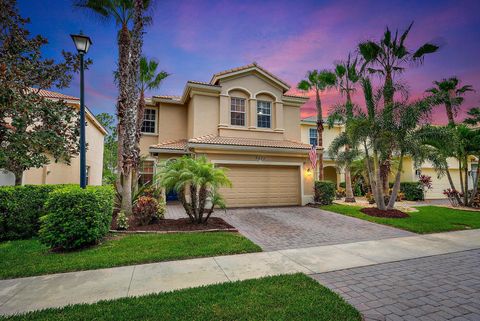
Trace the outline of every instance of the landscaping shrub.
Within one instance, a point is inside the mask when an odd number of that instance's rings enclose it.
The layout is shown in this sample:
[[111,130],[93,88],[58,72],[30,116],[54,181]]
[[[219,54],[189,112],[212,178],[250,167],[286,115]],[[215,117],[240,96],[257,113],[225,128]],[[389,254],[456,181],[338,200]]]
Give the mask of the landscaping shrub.
[[128,219],[128,218],[125,213],[126,212],[120,211],[117,216],[116,221],[117,225],[117,229],[122,230],[127,230],[129,226]]
[[419,182],[401,182],[400,185],[400,191],[405,194],[405,199],[409,201],[413,201],[424,200],[424,194],[422,186]]
[[315,184],[315,192],[314,199],[315,203],[318,203],[323,205],[327,205],[332,204],[332,203],[334,199],[336,190],[335,185],[333,182],[327,181],[316,181]]
[[97,243],[108,233],[112,217],[114,198],[114,192],[112,187],[108,186],[90,186],[85,189],[76,186],[72,186],[56,190],[50,193],[46,202],[45,207],[47,214],[41,218],[41,225],[39,233],[40,241],[51,248],[66,250],[70,250]]
[[30,238],[37,235],[40,225],[39,218],[46,214],[44,206],[49,193],[57,189],[65,187],[67,185],[26,185],[24,186],[8,186],[0,187],[0,240],[9,240]]
[[138,199],[133,208],[133,214],[136,222],[140,225],[147,225],[153,223],[159,219],[163,218],[164,207],[160,206],[159,202],[155,198],[147,196],[142,196],[138,198]]

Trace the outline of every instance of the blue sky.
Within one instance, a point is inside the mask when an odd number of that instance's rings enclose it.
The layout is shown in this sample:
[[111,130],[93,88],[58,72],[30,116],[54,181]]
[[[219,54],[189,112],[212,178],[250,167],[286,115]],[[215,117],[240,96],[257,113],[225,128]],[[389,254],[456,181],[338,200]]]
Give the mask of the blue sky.
[[[269,1],[262,1],[156,1],[153,10],[153,24],[146,29],[144,52],[147,57],[157,59],[160,63],[160,68],[172,74],[154,94],[181,94],[187,80],[208,81],[215,72],[247,64],[255,61],[288,82],[293,88],[309,69],[332,68],[333,62],[346,58],[349,52],[354,52],[357,42],[368,39],[378,39],[386,26],[403,30],[411,21],[416,21],[407,44],[413,48],[426,41],[433,41],[443,46],[439,52],[426,58],[423,66],[410,68],[400,79],[410,87],[412,97],[419,97],[436,80],[456,75],[465,83],[473,85],[479,92],[468,94],[463,110],[480,105],[480,1]],[[81,30],[92,38],[93,44],[88,55],[95,62],[86,73],[86,102],[95,113],[104,112],[114,113],[117,92],[113,82],[113,73],[116,63],[116,38],[117,28],[112,21],[101,21],[91,14],[73,7],[71,0],[46,0],[40,1],[18,0],[21,14],[32,18],[29,28],[33,34],[39,33],[48,38],[49,42],[44,51],[46,57],[60,58],[61,49],[74,50],[69,34],[76,33]],[[327,108],[342,100],[336,90],[331,90],[322,95]],[[67,94],[78,96],[78,79],[74,80],[69,88],[61,90]],[[434,122],[441,122],[445,119],[443,109],[438,107],[433,116]],[[303,107],[302,115],[306,116],[314,114],[313,100]],[[357,94],[356,100],[361,104],[361,96]]]

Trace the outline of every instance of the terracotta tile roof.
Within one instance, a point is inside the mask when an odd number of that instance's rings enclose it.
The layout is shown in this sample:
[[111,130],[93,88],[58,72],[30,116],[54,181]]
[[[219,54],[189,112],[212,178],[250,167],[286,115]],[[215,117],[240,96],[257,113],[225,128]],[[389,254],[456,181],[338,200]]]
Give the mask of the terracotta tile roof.
[[187,141],[186,139],[183,139],[179,140],[173,140],[162,142],[156,145],[151,145],[150,148],[161,149],[181,150],[185,150],[187,147]]
[[195,81],[190,80],[186,82],[190,83],[203,85],[215,87],[221,87],[218,85],[212,84],[208,82],[196,81]]
[[33,92],[38,93],[38,95],[47,98],[59,99],[70,100],[81,100],[77,97],[71,96],[60,93],[55,92],[43,89],[31,88],[30,90]]
[[251,68],[256,67],[264,72],[284,85],[290,89],[290,85],[286,82],[268,71],[254,62],[250,64],[234,68],[227,70],[222,71],[214,74],[210,83],[212,83],[213,79],[216,77],[230,73],[231,73]]
[[299,142],[288,140],[279,140],[257,139],[248,138],[232,137],[217,136],[211,135],[200,137],[190,139],[189,143],[221,145],[243,146],[254,147],[284,148],[293,149],[309,149],[312,147],[310,145]]
[[287,94],[283,94],[283,96],[295,98],[299,98],[308,99],[310,98],[307,96],[297,95]]
[[162,99],[179,100],[181,99],[181,96],[171,95],[154,95],[153,97]]

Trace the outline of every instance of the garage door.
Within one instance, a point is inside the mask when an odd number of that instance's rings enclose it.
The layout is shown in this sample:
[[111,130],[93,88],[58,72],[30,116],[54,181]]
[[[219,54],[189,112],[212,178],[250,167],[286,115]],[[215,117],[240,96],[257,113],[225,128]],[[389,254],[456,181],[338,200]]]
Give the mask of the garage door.
[[287,166],[227,165],[221,164],[218,166],[228,168],[227,176],[232,180],[233,188],[224,188],[220,191],[226,201],[228,207],[244,207],[273,206],[300,205],[300,174],[298,166]]

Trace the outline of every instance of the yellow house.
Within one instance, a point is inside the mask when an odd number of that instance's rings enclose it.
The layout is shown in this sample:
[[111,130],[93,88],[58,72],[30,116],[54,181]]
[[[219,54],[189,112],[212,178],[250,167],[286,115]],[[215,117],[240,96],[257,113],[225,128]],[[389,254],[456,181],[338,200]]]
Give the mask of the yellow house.
[[252,64],[214,74],[209,82],[188,81],[181,96],[154,96],[148,99],[142,129],[141,152],[146,158],[141,171],[141,183],[150,180],[154,172],[155,164],[161,161],[187,154],[194,155],[205,155],[211,162],[228,169],[228,175],[233,184],[233,188],[226,188],[221,191],[229,207],[300,205],[310,202],[313,196],[313,175],[308,156],[310,149],[308,142],[301,142],[302,138],[300,124],[300,108],[308,99],[307,97],[287,95],[290,86],[276,76],[256,64]]
[[[87,185],[102,185],[104,136],[108,133],[88,109],[86,111],[86,140],[88,145],[86,154],[87,172]],[[33,168],[24,172],[22,184],[77,184],[80,180],[80,172],[79,157],[72,157],[70,165],[61,162],[55,163],[53,158],[49,164],[40,168]],[[39,95],[52,100],[62,100],[69,105],[78,110],[80,105],[79,98],[66,95],[46,90],[39,90]],[[0,185],[14,185],[14,178],[13,174],[0,171]]]
[[[451,187],[446,176],[439,177],[435,171],[433,165],[427,162],[416,168],[413,160],[409,157],[404,157],[403,170],[401,174],[401,181],[406,182],[418,181],[420,175],[426,175],[432,177],[432,189],[426,192],[427,199],[436,199],[445,198],[442,191]],[[343,171],[336,169],[335,163],[327,152],[330,145],[333,140],[338,134],[344,130],[344,125],[336,125],[331,128],[325,126],[323,138],[323,147],[325,151],[324,156],[324,171],[325,179],[334,182],[338,184],[345,181],[344,175]],[[301,120],[301,132],[302,142],[307,143],[313,143],[316,139],[317,135],[316,124],[316,116],[305,118]],[[457,161],[453,159],[448,159],[449,169],[452,179],[457,189],[460,190],[460,174]],[[471,158],[469,164],[469,187],[472,188],[476,171],[478,164],[478,160]],[[394,180],[393,173],[390,181]]]

